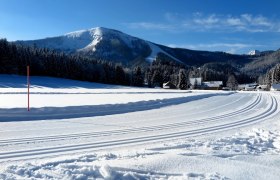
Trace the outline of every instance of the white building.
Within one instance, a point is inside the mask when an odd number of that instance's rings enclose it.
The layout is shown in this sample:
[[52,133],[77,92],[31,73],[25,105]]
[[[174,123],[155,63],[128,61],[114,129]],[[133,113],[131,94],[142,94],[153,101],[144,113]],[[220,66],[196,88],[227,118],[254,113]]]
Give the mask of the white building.
[[257,83],[252,83],[248,84],[239,84],[238,86],[238,90],[252,91],[256,89],[257,85]]
[[190,78],[190,83],[193,87],[194,85],[201,86],[202,84],[202,78],[200,77],[198,78]]
[[267,91],[268,89],[268,85],[259,85],[256,87],[256,91]]
[[169,81],[167,83],[163,83],[163,88],[166,89],[176,89],[177,87]]
[[203,84],[204,86],[211,87],[219,87],[223,85],[223,81],[204,81]]
[[280,84],[272,84],[270,90],[273,91],[280,91]]
[[204,88],[206,89],[213,90],[217,90],[222,89],[223,83],[223,81],[206,81],[202,83]]

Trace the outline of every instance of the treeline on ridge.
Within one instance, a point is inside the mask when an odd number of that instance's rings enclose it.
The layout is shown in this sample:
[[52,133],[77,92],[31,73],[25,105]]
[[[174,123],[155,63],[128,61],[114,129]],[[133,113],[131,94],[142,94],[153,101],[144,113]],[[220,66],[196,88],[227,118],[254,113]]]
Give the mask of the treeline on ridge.
[[146,85],[150,87],[160,86],[164,83],[169,81],[181,89],[185,89],[189,87],[189,77],[202,77],[204,81],[214,81],[218,80],[226,83],[228,77],[234,75],[239,83],[251,82],[253,79],[245,74],[239,73],[238,70],[229,64],[220,62],[212,63],[207,63],[199,67],[185,65],[175,61],[169,60],[167,56],[159,55],[154,62],[147,66],[142,66],[128,67],[121,64],[117,64],[106,60],[92,58],[79,55],[70,55],[52,50],[26,46],[21,45],[9,42],[5,39],[0,39],[0,74],[13,74],[26,75],[26,66],[29,65],[31,69],[31,75],[35,76],[47,76],[72,79],[86,81],[113,84],[140,86]]

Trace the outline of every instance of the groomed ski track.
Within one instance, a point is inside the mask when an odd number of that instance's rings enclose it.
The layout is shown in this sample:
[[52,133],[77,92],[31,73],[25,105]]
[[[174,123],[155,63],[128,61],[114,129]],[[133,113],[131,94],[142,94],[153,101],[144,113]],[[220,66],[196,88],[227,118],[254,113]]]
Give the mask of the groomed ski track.
[[[28,159],[60,155],[67,155],[73,153],[79,153],[109,148],[114,148],[154,142],[182,138],[226,131],[230,129],[239,128],[270,119],[279,113],[277,96],[272,93],[261,92],[257,93],[234,93],[209,95],[207,93],[203,96],[195,94],[194,96],[202,96],[191,99],[184,99],[179,100],[176,98],[160,101],[152,101],[147,108],[139,108],[136,103],[132,106],[134,110],[127,110],[126,106],[118,106],[120,112],[125,113],[111,113],[116,111],[107,107],[107,113],[90,117],[77,118],[71,119],[56,119],[37,121],[33,121],[34,117],[30,116],[32,121],[17,121],[5,122],[1,124],[0,146],[2,150],[0,152],[0,162],[4,161]],[[20,128],[19,130],[21,135],[16,136],[12,135],[15,130],[11,127],[18,122]],[[139,104],[144,107],[148,104]],[[16,118],[20,114],[15,114]],[[61,129],[69,129],[64,131]]]

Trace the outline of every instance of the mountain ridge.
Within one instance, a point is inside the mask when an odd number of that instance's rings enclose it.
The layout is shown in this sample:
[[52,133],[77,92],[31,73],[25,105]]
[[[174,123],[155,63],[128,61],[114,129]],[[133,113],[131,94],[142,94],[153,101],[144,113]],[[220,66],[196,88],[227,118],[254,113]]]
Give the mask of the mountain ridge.
[[17,41],[15,42],[23,45],[36,46],[40,48],[46,48],[64,52],[70,54],[81,55],[87,57],[93,57],[96,59],[100,59],[117,63],[121,63],[127,66],[132,67],[140,65],[143,66],[147,66],[157,59],[171,61],[189,66],[193,66],[200,67],[207,63],[226,63],[243,72],[255,75],[262,74],[275,64],[280,62],[279,54],[274,51],[266,51],[262,52],[258,55],[247,55],[231,54],[217,51],[213,52],[209,51],[194,50],[179,48],[173,48],[148,41],[129,35],[117,30],[101,27],[98,27],[85,30],[74,31],[60,36],[34,40],[24,41]]
[[36,47],[53,49],[69,53],[76,53],[101,59],[105,59],[126,64],[130,63],[137,59],[149,63],[153,62],[156,58],[161,57],[163,53],[171,60],[188,65],[200,65],[204,63],[209,62],[205,56],[219,56],[223,58],[215,58],[217,57],[210,58],[210,61],[223,61],[235,61],[238,59],[250,59],[245,55],[234,55],[223,52],[200,51],[180,48],[173,48],[158,44],[129,35],[117,30],[101,27],[97,27],[86,30],[81,30],[68,33],[60,36],[34,40],[24,41],[17,41],[17,43],[28,45],[36,45]]
[[136,59],[140,56],[148,62],[150,63],[155,60],[158,53],[163,53],[169,56],[176,61],[180,62],[180,60],[172,56],[165,52],[157,45],[149,41],[143,40],[139,38],[123,33],[117,30],[101,27],[97,27],[86,30],[81,30],[68,33],[60,36],[34,40],[22,41],[15,41],[18,43],[25,45],[34,45],[41,48],[46,48],[58,50],[68,53],[79,53],[88,56],[92,56],[103,59],[108,59],[114,61],[119,61],[116,59],[124,59],[125,61],[120,62],[127,62],[132,59]]

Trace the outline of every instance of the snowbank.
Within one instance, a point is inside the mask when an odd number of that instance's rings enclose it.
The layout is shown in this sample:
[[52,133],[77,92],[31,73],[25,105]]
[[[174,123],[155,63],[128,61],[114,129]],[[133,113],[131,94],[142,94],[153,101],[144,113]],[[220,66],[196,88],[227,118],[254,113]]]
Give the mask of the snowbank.
[[8,166],[5,170],[0,176],[1,179],[19,179],[32,180],[36,179],[40,180],[47,179],[71,179],[75,180],[90,179],[118,180],[127,180],[150,179],[159,179],[163,180],[168,179],[172,180],[173,179],[204,179],[208,180],[221,179],[227,179],[226,177],[222,176],[218,173],[194,173],[174,174],[170,174],[153,172],[124,168],[112,167],[107,164],[99,166],[92,165],[92,161],[98,161],[99,158],[104,158],[104,156],[93,155],[91,156],[83,156],[76,159],[69,159],[62,161],[53,161],[41,164],[39,163],[32,164],[30,163],[20,165],[16,165]]
[[[227,169],[227,164],[224,165],[225,172],[218,172],[219,167],[213,173],[205,172],[189,172],[184,169],[189,168],[181,162],[169,160],[175,164],[164,164],[168,167],[174,166],[177,171],[173,173],[154,171],[153,167],[152,168],[146,167],[146,170],[141,169],[142,165],[157,158],[154,157],[163,156],[171,158],[174,153],[182,157],[189,157],[189,160],[202,157],[206,160],[212,157],[215,158],[227,159],[229,161],[236,161],[235,156],[239,162],[238,157],[242,157],[251,156],[252,159],[256,155],[262,156],[267,155],[280,155],[280,131],[273,132],[261,129],[254,129],[244,133],[238,133],[231,137],[203,141],[199,140],[189,139],[173,143],[169,143],[149,149],[135,151],[120,151],[116,154],[108,153],[101,153],[87,154],[78,156],[53,158],[49,160],[45,159],[16,165],[7,166],[0,175],[1,179],[86,179],[94,179],[98,178],[107,180],[116,179],[126,180],[135,179],[222,179],[226,179],[238,177],[239,176],[231,177],[231,173],[226,176],[220,175],[234,170]],[[259,179],[259,177],[249,173],[243,179]],[[139,164],[137,168],[128,168],[130,163]],[[157,165],[168,162],[163,159],[162,162],[153,162]],[[241,162],[245,171],[248,164]],[[204,165],[198,164],[194,166],[202,166]],[[261,168],[265,167],[264,163]],[[243,175],[241,171],[239,175]],[[214,170],[216,167],[212,167]]]

